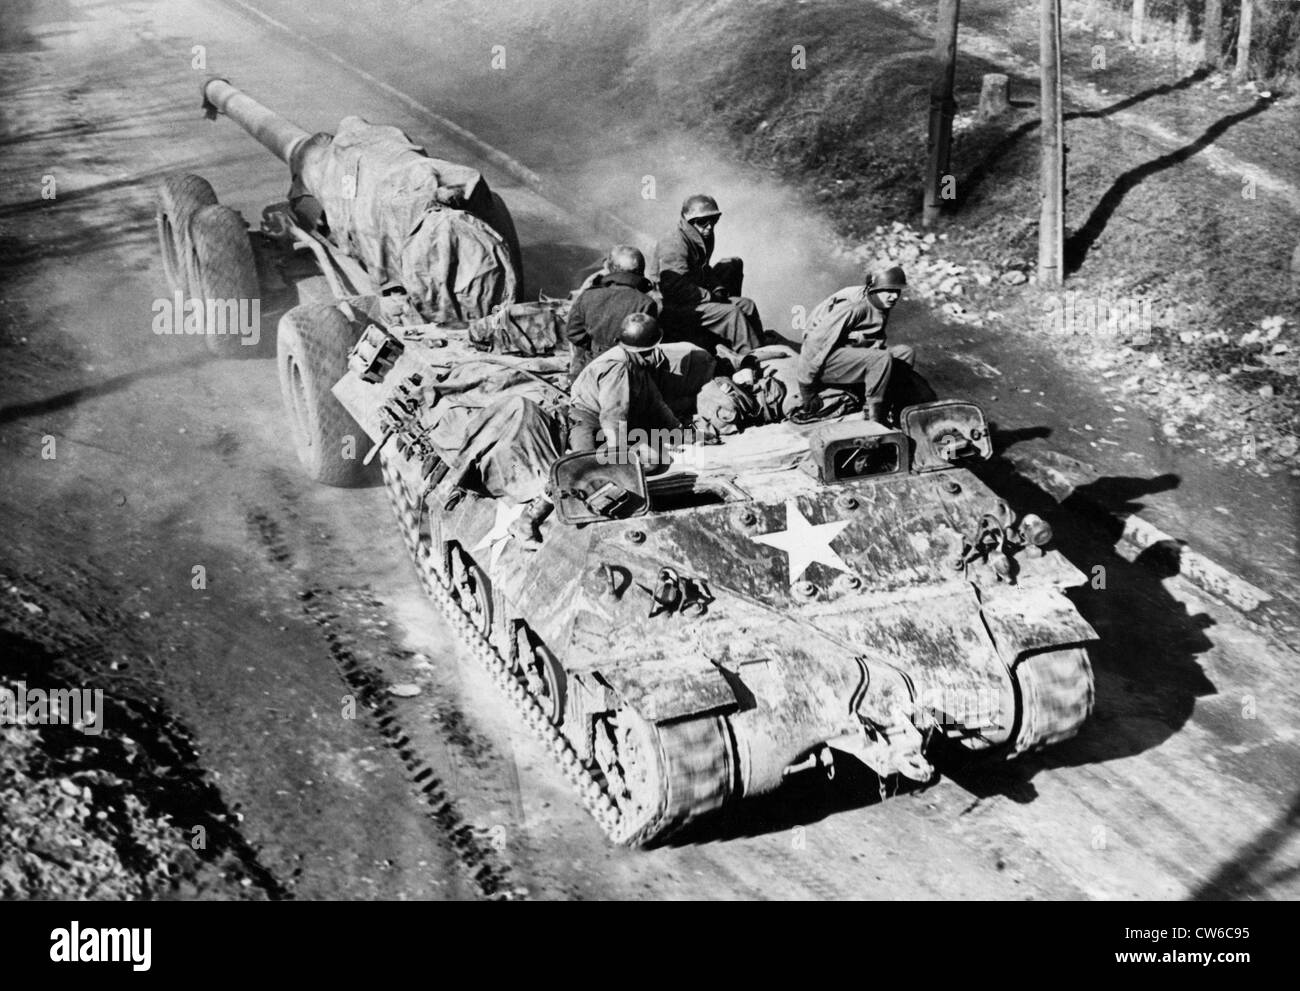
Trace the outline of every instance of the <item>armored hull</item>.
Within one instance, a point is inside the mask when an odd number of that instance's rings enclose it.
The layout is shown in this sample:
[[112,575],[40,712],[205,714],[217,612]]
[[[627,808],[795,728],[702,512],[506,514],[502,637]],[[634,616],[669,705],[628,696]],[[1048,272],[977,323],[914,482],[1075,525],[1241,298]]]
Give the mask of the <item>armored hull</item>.
[[[462,637],[564,764],[597,817],[617,843],[643,844],[729,802],[776,788],[791,770],[826,763],[831,750],[861,759],[878,774],[928,780],[936,737],[993,757],[1011,757],[1073,736],[1092,708],[1092,677],[1085,648],[1096,636],[1063,593],[1086,579],[1051,546],[1040,520],[1020,520],[965,464],[989,453],[984,417],[969,403],[939,403],[909,409],[898,432],[858,419],[802,428],[787,422],[752,428],[718,446],[683,449],[667,472],[645,481],[644,503],[634,515],[573,523],[562,512],[544,524],[541,548],[528,551],[511,531],[523,507],[459,489],[384,429],[374,414],[401,378],[475,358],[445,329],[432,347],[413,341],[380,385],[345,377],[334,393],[382,447],[384,477],[421,576]],[[540,377],[560,376],[554,359],[511,359]],[[887,452],[855,463],[852,452]],[[956,443],[966,457],[939,457]]]

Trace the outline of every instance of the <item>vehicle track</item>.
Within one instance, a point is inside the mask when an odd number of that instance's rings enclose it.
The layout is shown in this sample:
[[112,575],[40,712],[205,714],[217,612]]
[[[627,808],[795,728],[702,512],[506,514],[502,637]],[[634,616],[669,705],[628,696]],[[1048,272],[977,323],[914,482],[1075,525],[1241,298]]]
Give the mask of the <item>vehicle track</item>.
[[384,675],[360,659],[350,646],[350,638],[333,607],[333,590],[302,580],[294,566],[294,555],[279,523],[265,509],[248,510],[246,519],[251,535],[263,549],[269,561],[283,570],[297,587],[296,596],[303,612],[320,630],[330,656],[342,681],[351,691],[388,748],[396,754],[407,773],[413,794],[427,809],[427,815],[445,839],[475,890],[485,899],[518,899],[518,889],[512,885],[508,866],[501,863],[490,843],[483,840],[461,812],[456,800],[435,768],[412,745],[413,728],[406,725],[408,717],[394,702]]

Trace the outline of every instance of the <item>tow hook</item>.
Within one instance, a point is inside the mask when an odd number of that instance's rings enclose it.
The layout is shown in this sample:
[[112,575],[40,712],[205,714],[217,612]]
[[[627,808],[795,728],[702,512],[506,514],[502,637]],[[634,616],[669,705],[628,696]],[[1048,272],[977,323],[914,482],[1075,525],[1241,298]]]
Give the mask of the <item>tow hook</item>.
[[682,590],[680,586],[680,578],[672,568],[662,568],[659,573],[658,580],[655,588],[651,593],[652,604],[649,614],[650,619],[663,612],[675,612],[682,601]]
[[815,755],[817,765],[824,774],[827,781],[834,780],[836,772],[834,758],[834,752],[830,747],[823,745],[817,750]]
[[783,772],[783,777],[787,777],[807,771],[818,771],[824,775],[827,781],[833,781],[836,771],[835,767],[834,752],[831,747],[823,743],[815,749],[803,759],[786,767]]
[[664,613],[678,613],[693,618],[702,617],[714,599],[706,581],[683,578],[674,568],[664,567],[659,570],[656,586],[652,589],[637,583],[652,598],[648,619]]

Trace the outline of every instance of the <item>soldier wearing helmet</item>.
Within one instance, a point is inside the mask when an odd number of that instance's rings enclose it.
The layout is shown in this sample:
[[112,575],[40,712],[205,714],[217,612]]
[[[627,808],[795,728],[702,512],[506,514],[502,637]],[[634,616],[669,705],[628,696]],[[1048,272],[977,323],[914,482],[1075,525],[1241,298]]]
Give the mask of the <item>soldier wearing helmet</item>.
[[717,202],[711,196],[696,194],[685,199],[676,229],[658,242],[655,252],[659,284],[664,300],[662,317],[668,339],[692,341],[726,357],[747,355],[762,343],[763,331],[761,319],[753,300],[740,296],[744,265],[739,258],[722,259],[715,265],[711,264],[715,227],[721,215]]
[[638,430],[649,436],[653,430],[681,434],[685,430],[682,420],[689,422],[699,388],[713,376],[713,361],[704,350],[686,343],[664,345],[658,321],[651,314],[636,312],[624,317],[616,345],[593,359],[571,385],[569,449],[576,451],[593,450],[601,446],[623,448]]
[[822,385],[863,389],[866,414],[869,419],[883,419],[887,388],[892,401],[920,402],[935,398],[931,389],[912,371],[915,361],[915,349],[905,345],[887,346],[885,332],[891,311],[907,282],[902,268],[893,266],[868,274],[865,285],[845,287],[821,302],[810,315],[799,361],[798,380],[805,411],[816,412],[818,390]]

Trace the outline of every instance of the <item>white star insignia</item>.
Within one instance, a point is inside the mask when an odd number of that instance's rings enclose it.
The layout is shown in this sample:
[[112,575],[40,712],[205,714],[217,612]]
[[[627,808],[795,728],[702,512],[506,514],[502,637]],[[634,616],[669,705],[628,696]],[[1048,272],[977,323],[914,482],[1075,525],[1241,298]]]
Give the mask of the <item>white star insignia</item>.
[[521,503],[507,505],[499,499],[496,503],[496,518],[493,526],[472,549],[476,551],[491,546],[490,565],[494,568],[510,536],[509,528],[524,512],[527,504]]
[[799,579],[810,564],[815,561],[848,573],[852,569],[830,548],[830,543],[848,526],[850,521],[843,521],[814,525],[800,511],[794,498],[786,502],[787,514],[787,530],[752,536],[754,540],[776,548],[786,553],[789,559],[789,581],[792,586]]

